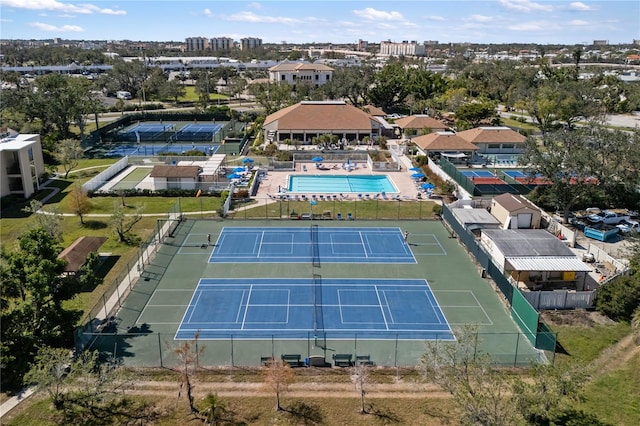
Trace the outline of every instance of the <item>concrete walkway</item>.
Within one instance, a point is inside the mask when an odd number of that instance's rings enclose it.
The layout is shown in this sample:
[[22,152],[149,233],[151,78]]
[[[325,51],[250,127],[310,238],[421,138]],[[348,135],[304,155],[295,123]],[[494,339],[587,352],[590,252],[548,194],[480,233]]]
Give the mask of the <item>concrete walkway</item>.
[[31,396],[35,392],[34,388],[25,388],[19,392],[14,396],[10,398],[2,404],[0,406],[0,419],[19,404]]

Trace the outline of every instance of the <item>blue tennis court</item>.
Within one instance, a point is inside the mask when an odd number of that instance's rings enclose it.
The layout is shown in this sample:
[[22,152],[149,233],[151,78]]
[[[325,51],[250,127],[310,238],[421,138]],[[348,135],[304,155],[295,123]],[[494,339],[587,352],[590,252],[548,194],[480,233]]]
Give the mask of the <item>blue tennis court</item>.
[[175,124],[142,123],[132,126],[125,131],[131,133],[135,133],[136,131],[141,133],[146,132],[161,132],[175,129]]
[[202,279],[195,290],[176,333],[175,339],[194,339],[197,333],[199,339],[228,339],[232,334],[234,339],[303,339],[328,333],[334,339],[346,338],[353,339],[354,333],[361,339],[448,340],[455,339],[448,323],[426,280],[420,279],[347,279],[273,278],[269,279],[249,278],[228,278],[224,279]]
[[209,263],[308,263],[313,261],[339,263],[417,263],[399,228],[358,228],[316,227],[312,226],[308,228],[283,227],[279,228],[225,227],[220,234],[209,259]]
[[191,123],[193,124],[188,124],[181,128],[176,135],[176,140],[189,140],[202,141],[213,140],[214,136],[222,129],[222,125],[218,124],[208,123],[199,124],[201,123]]
[[218,124],[200,123],[193,123],[191,124],[187,124],[179,130],[181,132],[200,133],[214,133],[221,129],[222,125]]
[[505,175],[510,177],[514,179],[517,178],[523,178],[528,176],[520,170],[504,170],[503,172]]
[[120,157],[129,156],[133,157],[138,156],[158,155],[160,153],[173,153],[180,154],[184,152],[195,150],[203,152],[209,155],[214,155],[221,145],[203,145],[183,143],[157,144],[150,143],[148,144],[118,144],[111,148],[105,155],[112,157]]
[[497,176],[490,171],[486,170],[464,170],[460,172],[466,177],[484,177],[493,178]]

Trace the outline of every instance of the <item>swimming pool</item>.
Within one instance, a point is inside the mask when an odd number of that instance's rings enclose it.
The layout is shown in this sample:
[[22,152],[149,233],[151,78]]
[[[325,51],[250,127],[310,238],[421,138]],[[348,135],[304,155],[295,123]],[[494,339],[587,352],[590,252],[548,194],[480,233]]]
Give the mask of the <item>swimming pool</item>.
[[399,192],[391,180],[387,175],[290,175],[288,181],[288,192],[299,193],[381,193],[392,193]]

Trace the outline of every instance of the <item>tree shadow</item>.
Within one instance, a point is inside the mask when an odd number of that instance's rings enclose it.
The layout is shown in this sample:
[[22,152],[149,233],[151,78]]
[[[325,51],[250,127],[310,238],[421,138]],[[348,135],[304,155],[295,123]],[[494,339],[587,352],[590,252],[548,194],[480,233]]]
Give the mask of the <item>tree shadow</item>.
[[95,285],[86,285],[81,288],[80,291],[85,293],[92,292],[96,287],[102,283],[104,279],[113,267],[116,265],[120,258],[120,256],[101,256],[99,266],[95,269],[94,274],[101,279],[99,282],[93,282],[93,280],[89,280]]
[[312,425],[322,424],[324,419],[322,413],[317,405],[309,404],[302,401],[295,401],[290,406],[282,409],[295,421],[295,424]]
[[96,230],[103,229],[107,228],[107,223],[99,220],[91,219],[89,220],[85,220],[84,224],[83,226],[88,229]]
[[365,411],[366,413],[375,417],[384,424],[400,423],[404,422],[403,421],[402,417],[396,413],[390,408],[386,407],[381,407],[377,406],[373,403],[369,403]]

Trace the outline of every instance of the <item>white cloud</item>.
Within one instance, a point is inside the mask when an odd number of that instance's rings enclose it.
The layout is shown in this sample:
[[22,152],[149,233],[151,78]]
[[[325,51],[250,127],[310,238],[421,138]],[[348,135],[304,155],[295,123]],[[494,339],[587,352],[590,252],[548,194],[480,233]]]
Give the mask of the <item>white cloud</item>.
[[270,16],[258,15],[252,12],[242,12],[224,17],[225,20],[232,21],[251,23],[275,23],[289,25],[293,25],[301,23],[301,21],[295,19],[284,17],[276,17]]
[[125,15],[128,13],[123,10],[116,10],[108,8],[103,9],[95,5],[87,3],[79,4],[64,3],[56,0],[0,0],[0,4],[6,7],[18,8],[18,9],[41,10],[54,11],[66,13],[81,14],[95,14],[93,13],[112,15]]
[[568,25],[575,26],[583,26],[590,25],[590,22],[582,20],[572,20],[568,22]]
[[248,8],[253,9],[259,10],[262,9],[262,5],[259,3],[257,2],[253,2],[248,5]]
[[404,21],[404,17],[401,13],[393,11],[389,12],[377,10],[372,8],[366,8],[361,10],[354,10],[353,13],[358,16],[365,19],[373,21]]
[[82,32],[85,30],[79,26],[69,25],[64,25],[59,27],[52,25],[44,23],[38,22],[33,22],[29,24],[29,25],[42,31],[53,32]]
[[478,15],[472,15],[469,17],[464,19],[465,21],[478,22],[489,22],[494,20],[494,18],[490,16]]
[[447,19],[441,16],[437,16],[433,15],[435,16],[430,16],[426,18],[433,21],[444,21]]
[[115,10],[107,8],[105,9],[100,9],[100,12],[98,13],[109,15],[126,15],[127,13],[126,11],[120,10]]
[[499,3],[505,8],[521,12],[528,13],[535,11],[542,11],[549,12],[553,10],[553,6],[533,2],[529,0],[499,0]]
[[591,11],[595,10],[595,8],[584,3],[580,2],[573,2],[569,4],[569,9],[580,11]]
[[212,11],[208,8],[206,8],[203,10],[203,14],[208,17],[212,17],[213,15]]

